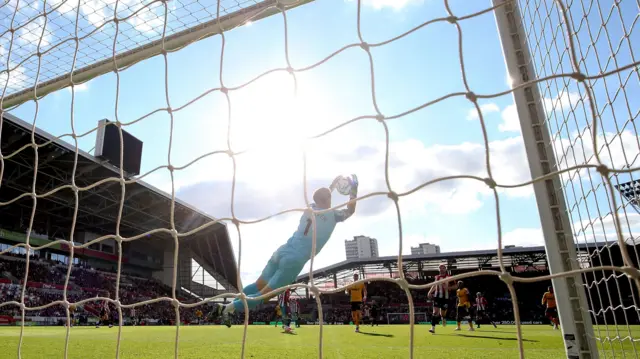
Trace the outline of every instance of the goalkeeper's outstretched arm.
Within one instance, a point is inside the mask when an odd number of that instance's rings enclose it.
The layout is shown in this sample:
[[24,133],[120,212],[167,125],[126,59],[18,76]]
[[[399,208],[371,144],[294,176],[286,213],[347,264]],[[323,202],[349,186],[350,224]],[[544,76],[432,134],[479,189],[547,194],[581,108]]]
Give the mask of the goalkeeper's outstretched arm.
[[[351,190],[349,195],[350,199],[346,209],[342,210],[336,211],[336,218],[338,222],[343,221],[350,217],[355,213],[356,205],[356,201],[359,183],[357,176],[354,174],[352,174],[350,179],[351,183]],[[335,187],[336,183],[341,176],[337,176],[329,188],[332,192]]]

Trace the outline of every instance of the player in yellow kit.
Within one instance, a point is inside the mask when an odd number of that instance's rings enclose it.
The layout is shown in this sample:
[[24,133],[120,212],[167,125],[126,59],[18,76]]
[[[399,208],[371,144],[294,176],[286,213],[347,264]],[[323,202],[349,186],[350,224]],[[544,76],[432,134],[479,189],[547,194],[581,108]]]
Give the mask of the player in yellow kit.
[[470,313],[471,304],[470,299],[470,293],[468,289],[464,287],[463,281],[458,281],[456,294],[457,298],[457,312],[456,317],[457,323],[457,327],[455,331],[461,331],[461,322],[464,317],[468,317],[469,331],[474,331],[472,319]]
[[[75,323],[75,318],[76,306],[77,305],[73,304],[69,306],[70,327],[73,327]],[[66,324],[65,325],[66,327]]]
[[[366,296],[367,292],[364,283],[358,283],[360,284],[355,284],[349,287],[346,292],[350,294],[351,309],[353,321],[356,326],[356,332],[359,332],[359,327],[360,321],[362,317],[361,308],[364,301],[366,301]],[[354,281],[358,281],[358,275],[356,272],[353,277]]]
[[282,314],[281,307],[278,303],[275,308],[274,317],[275,325],[276,329],[278,325],[278,321],[282,318]]
[[546,307],[545,312],[545,316],[550,320],[553,325],[554,329],[559,329],[559,323],[556,303],[554,291],[552,286],[548,286],[548,291],[544,293],[542,300],[542,305]]

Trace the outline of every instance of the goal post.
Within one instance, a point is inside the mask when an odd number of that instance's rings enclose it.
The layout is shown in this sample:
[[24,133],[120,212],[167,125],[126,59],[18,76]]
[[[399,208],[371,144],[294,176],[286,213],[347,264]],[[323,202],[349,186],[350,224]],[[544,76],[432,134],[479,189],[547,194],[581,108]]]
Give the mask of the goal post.
[[[508,73],[513,91],[513,96],[519,120],[530,171],[533,179],[544,177],[559,169],[555,156],[542,97],[539,90],[532,58],[518,1],[504,0],[491,0],[496,8],[494,13]],[[541,222],[549,269],[551,274],[567,273],[580,269],[577,259],[577,251],[566,206],[562,183],[558,174],[533,183],[535,197]],[[552,280],[567,357],[573,359],[583,359],[598,358],[598,352],[583,281],[580,274],[576,273],[555,278]],[[566,28],[557,36],[565,36],[569,32]]]

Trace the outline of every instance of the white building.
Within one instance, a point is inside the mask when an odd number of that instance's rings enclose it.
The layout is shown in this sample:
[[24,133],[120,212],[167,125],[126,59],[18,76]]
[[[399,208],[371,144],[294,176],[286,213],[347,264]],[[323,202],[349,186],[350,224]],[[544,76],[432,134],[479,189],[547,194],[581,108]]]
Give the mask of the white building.
[[354,236],[354,240],[345,240],[345,251],[347,260],[361,258],[370,258],[379,256],[378,248],[378,244],[376,239],[365,236]]
[[415,247],[411,247],[411,254],[413,255],[432,254],[436,254],[440,253],[440,246],[438,245],[427,243],[422,243]]

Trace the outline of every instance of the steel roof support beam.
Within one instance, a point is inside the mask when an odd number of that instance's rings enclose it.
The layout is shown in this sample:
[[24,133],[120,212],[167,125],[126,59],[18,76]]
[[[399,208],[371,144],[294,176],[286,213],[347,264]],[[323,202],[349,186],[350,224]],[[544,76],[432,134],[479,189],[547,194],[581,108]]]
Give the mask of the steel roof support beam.
[[[213,235],[213,239],[215,243],[219,259],[220,264],[222,268],[222,273],[225,279],[230,277],[226,269],[224,258],[221,251],[217,234],[214,231]],[[237,289],[237,283],[233,283],[233,284],[228,281],[224,285],[227,290]],[[213,257],[213,251],[210,245],[209,240],[207,240],[207,244],[209,245],[212,257]],[[232,276],[237,281],[237,273]],[[236,269],[234,267],[234,272]]]
[[12,135],[8,137],[7,141],[5,145],[5,148],[7,148],[11,146],[15,143],[20,139],[27,136],[25,133],[14,130]]
[[[73,208],[75,206],[70,206],[68,202],[64,199],[58,198],[57,193],[46,197],[46,199],[52,202],[69,207]],[[22,192],[30,192],[30,188],[24,187],[26,186],[21,186],[13,182],[8,182],[4,184],[9,188]],[[93,211],[84,206],[80,205],[77,212],[93,217]],[[124,225],[135,230],[141,230],[135,223],[131,223],[127,221],[121,220],[121,227],[124,223]],[[115,223],[116,219],[115,217],[102,215],[96,215],[97,217],[105,219]],[[145,232],[144,230],[141,232]]]
[[[45,214],[49,217],[57,218],[63,220],[52,223],[52,228],[56,228],[55,233],[62,229],[66,236],[70,230],[70,227],[55,225],[63,221],[70,223],[71,222],[69,217],[62,214],[58,211],[59,206],[52,209],[42,205],[38,205],[38,214]],[[21,208],[24,208],[31,212],[32,208],[31,203],[20,202],[16,204]],[[47,221],[43,222],[40,220],[41,216],[34,217],[34,226],[41,225],[45,226]],[[94,222],[86,224],[77,222],[76,227],[84,225],[95,226]],[[14,213],[9,213],[8,216],[10,216]],[[9,209],[8,212],[12,212]]]
[[[141,223],[138,221],[132,222],[123,218],[123,223],[127,223],[130,227],[144,232],[161,226],[154,223],[158,222],[167,228],[170,222],[158,216],[149,214],[154,207],[167,202],[162,198],[139,210],[127,204],[123,205],[126,210],[131,210],[140,214],[146,218],[153,217]],[[62,171],[58,168],[54,166],[39,166],[39,170],[38,174],[39,178],[45,176],[54,181],[48,182],[49,190],[59,187],[54,185],[56,180],[63,183],[71,183],[71,179],[70,172]],[[106,187],[99,190],[95,188],[82,192],[87,195],[80,199],[84,201],[94,196],[113,202],[113,206],[119,205],[119,198],[111,197],[115,199],[113,200],[101,194],[106,190],[104,189],[118,183],[114,182],[110,182],[102,186]],[[29,162],[28,163],[21,154],[6,161],[17,164],[21,170],[20,176],[33,172],[33,168]],[[95,182],[88,182],[84,179],[80,179],[76,175],[76,183],[81,186],[87,186]],[[100,215],[100,217],[115,221],[117,217]],[[75,203],[75,199],[71,199],[65,205],[73,207]],[[176,202],[176,211],[183,208]],[[127,211],[127,217],[134,215]],[[27,190],[20,190],[22,191],[31,192],[31,187]],[[54,174],[48,173],[45,169],[56,173]],[[92,212],[86,212],[85,215],[92,215]],[[105,192],[109,195],[114,195],[109,191]],[[152,229],[148,226],[154,224]]]
[[[124,207],[143,214],[146,217],[152,217],[153,221],[157,220],[167,224],[170,222],[164,220],[157,216],[149,215],[149,213],[145,213],[144,211],[136,210],[125,204]],[[59,181],[63,183],[70,183],[70,179],[60,178],[51,175],[44,171],[39,171],[37,175],[44,175]],[[100,214],[95,212],[91,212],[83,211],[88,215],[98,215],[98,216],[110,219],[115,222],[116,221],[116,217],[107,216],[107,217],[99,215]],[[99,197],[103,199],[110,200],[110,199],[103,196],[95,193],[95,190],[91,189],[83,192]],[[133,228],[137,228],[142,230],[144,232],[149,231],[148,227],[143,224],[142,228],[133,223],[127,223]],[[12,161],[13,158],[9,160],[6,160],[17,164],[28,170],[29,169],[27,165],[16,161]],[[31,192],[31,188],[20,187],[22,188],[14,188],[20,191],[25,192]],[[75,203],[75,199],[72,199],[65,203],[65,204],[72,207]],[[91,196],[86,196],[80,200],[85,200]],[[48,167],[56,171],[58,170],[54,167]],[[31,172],[33,172],[33,168],[30,168]],[[66,175],[66,172],[62,172],[62,173]],[[120,204],[118,202],[114,204]],[[59,192],[55,194],[62,193]],[[55,186],[55,188],[59,186]]]
[[[48,155],[44,155],[48,158],[42,161],[39,161],[38,167],[39,171],[39,173],[41,169],[49,167],[47,165],[54,161],[59,156],[53,156],[52,158],[51,154],[46,154]],[[17,181],[27,175],[29,172],[24,172],[16,178],[13,180]],[[39,150],[38,154],[39,158],[43,157]],[[33,174],[33,168],[30,173]],[[51,152],[56,152],[55,150]]]

